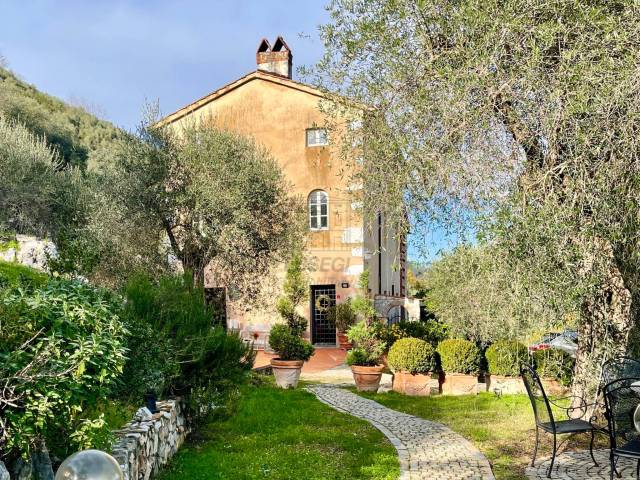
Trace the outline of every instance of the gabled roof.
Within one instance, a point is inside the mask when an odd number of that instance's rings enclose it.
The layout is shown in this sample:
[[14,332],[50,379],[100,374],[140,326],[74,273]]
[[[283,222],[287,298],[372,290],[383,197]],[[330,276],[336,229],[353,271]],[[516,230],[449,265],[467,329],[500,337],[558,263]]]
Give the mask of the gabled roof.
[[322,98],[326,98],[323,92],[315,88],[300,82],[295,81],[277,74],[257,70],[246,75],[224,86],[165,117],[156,124],[162,126],[172,123],[230,92],[254,80],[262,80],[274,83]]

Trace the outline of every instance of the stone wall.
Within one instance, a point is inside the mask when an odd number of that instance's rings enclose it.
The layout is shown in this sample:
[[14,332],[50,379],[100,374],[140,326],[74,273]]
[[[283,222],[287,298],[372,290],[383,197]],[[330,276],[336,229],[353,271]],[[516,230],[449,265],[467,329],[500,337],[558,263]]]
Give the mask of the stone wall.
[[112,454],[123,470],[125,480],[147,480],[154,477],[177,451],[186,438],[188,431],[180,402],[177,400],[157,401],[158,413],[152,415],[145,407],[139,410],[133,420],[125,425],[117,434],[119,438],[112,450]]
[[17,234],[14,245],[8,248],[0,250],[0,260],[11,262],[16,262],[36,269],[43,270],[46,268],[47,256],[56,257],[57,253],[56,247],[51,241],[30,236]]

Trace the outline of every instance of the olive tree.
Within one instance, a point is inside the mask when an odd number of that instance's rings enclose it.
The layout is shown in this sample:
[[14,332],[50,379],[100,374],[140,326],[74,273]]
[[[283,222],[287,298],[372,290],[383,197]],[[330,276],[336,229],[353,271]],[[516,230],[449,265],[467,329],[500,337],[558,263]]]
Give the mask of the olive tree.
[[327,52],[315,71],[318,84],[346,98],[373,106],[362,128],[348,131],[364,144],[363,180],[373,187],[365,191],[369,202],[383,208],[401,227],[408,228],[402,209],[409,208],[409,220],[480,233],[485,240],[501,246],[506,266],[520,265],[523,280],[545,286],[549,298],[569,295],[574,299],[579,316],[580,342],[576,367],[577,389],[585,388],[588,379],[598,379],[598,362],[629,349],[638,318],[639,293],[638,258],[640,233],[638,135],[639,122],[638,37],[640,26],[637,2],[615,0],[604,2],[511,0],[503,1],[465,0],[454,2],[439,0],[333,0],[329,6],[330,20],[321,30]]
[[116,169],[111,172],[110,193],[112,202],[119,202],[118,217],[156,243],[156,257],[163,249],[178,260],[185,270],[192,272],[195,283],[203,285],[206,273],[212,273],[212,283],[233,287],[238,294],[253,294],[260,289],[263,278],[274,264],[287,259],[302,240],[302,203],[289,194],[289,186],[276,162],[265,150],[250,139],[202,123],[187,126],[179,131],[154,125],[141,128],[138,135],[130,136],[119,155]]

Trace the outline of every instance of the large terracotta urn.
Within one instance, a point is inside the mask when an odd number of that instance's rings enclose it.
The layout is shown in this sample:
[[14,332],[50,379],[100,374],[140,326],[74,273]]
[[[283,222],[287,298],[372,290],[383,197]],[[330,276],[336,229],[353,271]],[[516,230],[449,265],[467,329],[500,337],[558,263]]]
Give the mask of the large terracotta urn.
[[478,376],[476,375],[472,375],[453,373],[447,373],[442,384],[442,393],[446,395],[458,395],[477,394],[479,389]]
[[384,369],[384,365],[370,366],[362,366],[352,365],[351,368],[356,386],[358,391],[367,392],[377,392],[379,387],[382,375]]
[[338,331],[337,333],[337,337],[338,343],[341,349],[346,351],[351,349],[354,345],[349,341],[347,336],[344,332]]
[[399,371],[394,373],[393,382],[393,390],[399,393],[412,396],[427,396],[431,395],[432,386],[437,389],[437,380],[432,380],[432,376],[429,374],[414,374]]
[[276,383],[279,387],[286,389],[292,388],[296,388],[300,377],[301,371],[304,361],[302,360],[283,360],[276,358],[270,360],[271,367],[275,377]]

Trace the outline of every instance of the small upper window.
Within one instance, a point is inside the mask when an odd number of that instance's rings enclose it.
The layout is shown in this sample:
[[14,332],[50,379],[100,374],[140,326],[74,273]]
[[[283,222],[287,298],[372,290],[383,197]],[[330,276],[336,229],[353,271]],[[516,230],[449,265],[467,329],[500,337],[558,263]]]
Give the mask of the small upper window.
[[309,225],[312,230],[328,229],[328,196],[326,192],[321,190],[315,190],[310,194],[308,203],[309,205]]
[[316,128],[306,129],[306,144],[308,147],[315,146],[323,146],[328,145],[328,140],[327,133],[326,129]]

